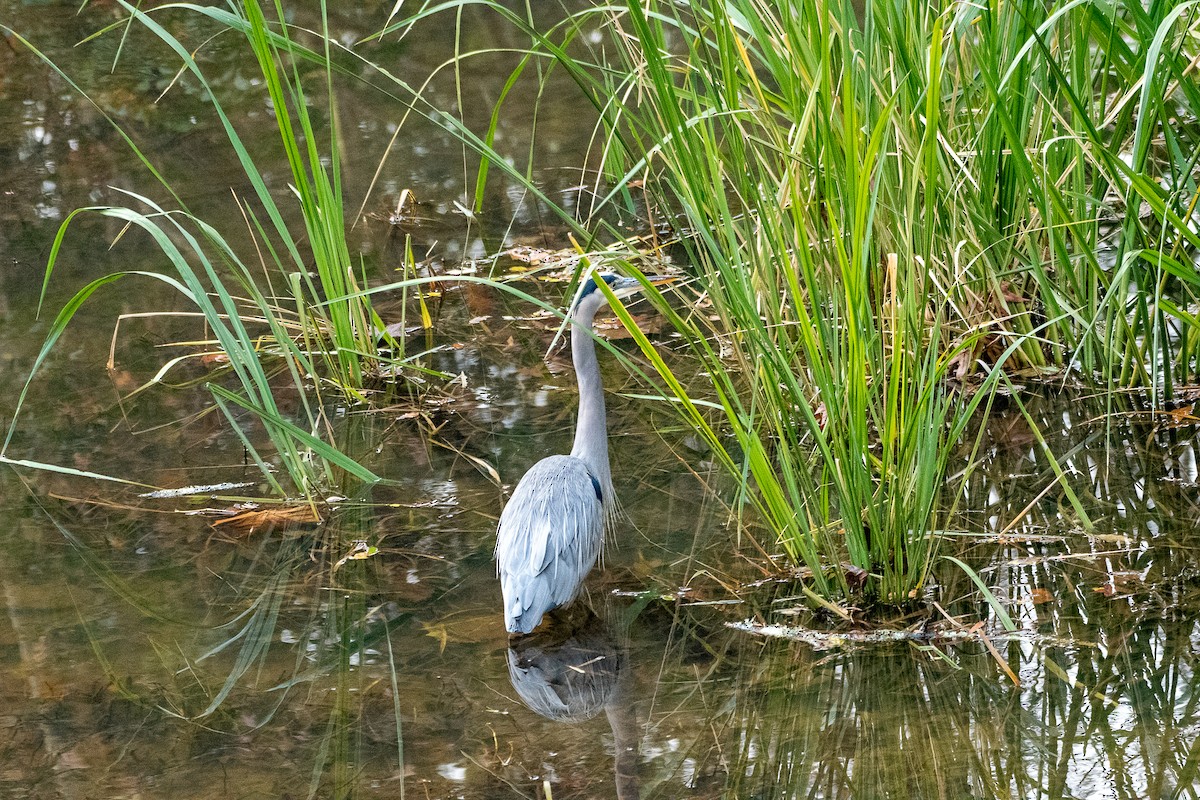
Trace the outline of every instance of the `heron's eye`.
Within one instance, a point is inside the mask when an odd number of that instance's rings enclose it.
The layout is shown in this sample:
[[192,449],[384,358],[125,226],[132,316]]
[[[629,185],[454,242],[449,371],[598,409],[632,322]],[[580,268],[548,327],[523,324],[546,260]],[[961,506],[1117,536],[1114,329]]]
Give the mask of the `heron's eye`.
[[597,500],[603,503],[603,495],[600,483],[595,476],[589,475]]

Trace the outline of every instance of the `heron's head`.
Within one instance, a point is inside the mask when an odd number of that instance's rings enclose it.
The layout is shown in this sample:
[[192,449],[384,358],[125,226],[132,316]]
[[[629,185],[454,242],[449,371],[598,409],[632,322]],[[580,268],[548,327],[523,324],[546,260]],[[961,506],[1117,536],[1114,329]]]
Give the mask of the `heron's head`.
[[[608,303],[608,296],[598,288],[598,280],[606,283],[611,293],[618,298],[628,297],[642,290],[643,286],[637,279],[611,274],[595,274],[585,281],[570,308],[570,314],[577,321],[585,321],[589,326],[599,308]],[[645,280],[654,285],[666,284],[677,280],[676,276],[655,275],[645,276]],[[559,330],[551,344],[548,353],[553,352],[568,324],[564,320],[564,325]]]
[[[598,289],[597,281],[600,280],[606,283],[615,297],[624,298],[640,292],[644,286],[636,279],[612,274],[598,274],[588,279],[584,284],[578,296],[576,305],[582,305],[589,297],[598,296],[597,305],[602,305],[606,300],[605,294]],[[653,286],[667,283],[675,278],[668,276],[660,276],[654,275],[645,277]]]

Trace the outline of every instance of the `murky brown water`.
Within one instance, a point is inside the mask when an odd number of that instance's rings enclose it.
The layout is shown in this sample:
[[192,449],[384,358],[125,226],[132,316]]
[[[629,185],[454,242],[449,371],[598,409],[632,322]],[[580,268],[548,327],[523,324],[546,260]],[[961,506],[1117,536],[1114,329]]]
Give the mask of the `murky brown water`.
[[[1090,798],[1197,797],[1200,697],[1192,684],[1200,650],[1195,428],[1157,425],[1130,401],[1031,400],[1054,451],[1071,452],[1069,481],[1096,527],[1086,535],[1023,420],[1002,410],[989,424],[985,467],[973,476],[960,527],[942,549],[967,560],[1010,607],[1022,636],[994,645],[1020,682],[1017,688],[984,646],[877,646],[817,651],[807,645],[753,639],[723,624],[753,616],[788,624],[789,586],[732,592],[759,575],[725,509],[731,491],[665,409],[618,394],[640,388],[607,359],[615,479],[629,518],[607,563],[587,584],[598,615],[567,643],[546,639],[509,653],[490,554],[502,493],[465,454],[494,466],[509,485],[537,458],[569,447],[574,399],[570,372],[540,360],[552,335],[517,301],[485,290],[453,291],[443,305],[432,366],[466,377],[448,407],[411,407],[341,420],[342,445],[392,482],[352,496],[325,527],[246,533],[212,527],[210,517],[183,513],[229,502],[146,499],[126,488],[4,468],[0,480],[6,523],[0,530],[0,796],[17,798],[364,797]],[[119,404],[174,351],[160,347],[189,330],[182,320],[158,317],[122,321],[114,373],[104,370],[117,315],[182,307],[156,285],[132,284],[101,296],[81,314],[37,381],[10,454],[171,486],[257,479],[238,445],[197,388],[155,391]],[[73,207],[113,201],[112,186],[153,191],[153,184],[98,114],[13,41],[0,47],[0,410],[6,418],[49,323],[34,318],[44,262],[58,224]],[[116,17],[110,7],[0,1],[0,17],[56,58],[155,158],[196,212],[232,232],[241,228],[228,189],[246,187],[202,97],[184,84],[155,104],[175,70],[158,52],[126,58],[109,74],[116,39],[74,49],[71,45]],[[412,122],[386,167],[356,244],[378,281],[392,276],[401,251],[385,215],[405,187],[422,200],[417,249],[446,266],[542,235],[543,214],[498,180],[482,224],[468,226],[452,211],[465,186],[462,151],[434,126]],[[163,269],[152,249],[131,236],[111,250],[113,223],[84,217],[69,239],[47,303],[52,312],[84,281],[117,269]],[[352,197],[359,197],[401,112],[350,86],[340,100]],[[543,109],[534,146],[551,194],[572,192],[591,129],[563,86],[556,116]],[[216,41],[206,58],[240,125],[253,125],[266,111],[232,39]],[[454,53],[450,24],[371,53],[419,76]],[[466,66],[464,105],[482,126],[509,64],[477,60]],[[960,571],[939,568],[939,604],[966,622],[994,619]],[[462,48],[519,45],[488,20],[468,14]],[[333,27],[356,38],[379,26],[383,9],[339,12]],[[527,123],[516,113],[500,130],[512,153],[529,153]],[[376,557],[335,566],[359,539],[380,547]],[[448,76],[430,90],[451,108],[456,94]],[[253,140],[265,158],[274,140]]]

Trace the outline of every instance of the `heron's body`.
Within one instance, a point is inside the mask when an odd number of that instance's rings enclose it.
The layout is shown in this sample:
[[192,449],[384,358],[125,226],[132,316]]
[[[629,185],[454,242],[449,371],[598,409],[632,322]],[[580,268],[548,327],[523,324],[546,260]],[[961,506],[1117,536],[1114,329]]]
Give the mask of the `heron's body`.
[[[610,473],[603,392],[591,329],[595,313],[607,300],[590,279],[570,312],[572,354],[581,398],[572,454],[550,456],[536,463],[521,479],[501,515],[498,528],[496,558],[504,600],[505,625],[510,633],[523,634],[531,632],[541,621],[546,612],[572,602],[602,551],[606,523],[615,515],[616,504]],[[631,294],[641,286],[633,279],[604,277],[617,297]]]
[[[506,628],[513,633],[529,633],[540,622],[545,611],[571,603],[577,595],[583,579],[596,563],[603,541],[604,510],[601,490],[583,461],[572,456],[554,455],[539,461],[522,478],[500,518],[499,535],[505,541],[497,556],[505,607]],[[536,520],[524,520],[523,509],[537,508]]]

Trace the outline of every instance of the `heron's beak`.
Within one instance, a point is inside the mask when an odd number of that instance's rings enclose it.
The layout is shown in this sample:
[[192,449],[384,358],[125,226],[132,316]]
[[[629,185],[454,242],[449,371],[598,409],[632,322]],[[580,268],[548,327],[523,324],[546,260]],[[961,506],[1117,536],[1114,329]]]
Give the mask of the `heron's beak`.
[[[641,292],[644,288],[643,284],[634,278],[623,278],[612,286],[614,296],[622,299]],[[644,280],[654,286],[662,286],[677,281],[679,276],[669,275],[646,275]]]
[[677,282],[680,280],[680,276],[676,275],[646,275],[645,278],[651,284],[657,286],[665,285]]

